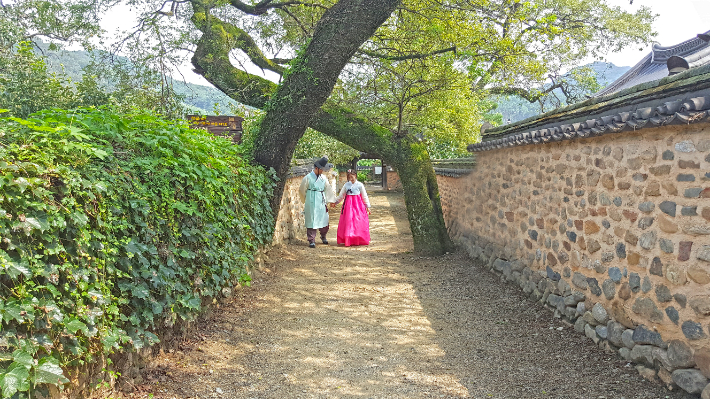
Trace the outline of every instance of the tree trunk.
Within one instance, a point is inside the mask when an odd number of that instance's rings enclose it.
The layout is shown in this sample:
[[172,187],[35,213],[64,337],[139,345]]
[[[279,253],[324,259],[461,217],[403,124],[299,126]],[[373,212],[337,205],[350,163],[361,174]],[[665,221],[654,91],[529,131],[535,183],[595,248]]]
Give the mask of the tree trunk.
[[395,138],[391,131],[372,124],[343,109],[323,108],[313,121],[311,127],[358,150],[379,156],[387,163],[393,165],[397,171],[404,188],[408,217],[416,251],[432,255],[439,255],[452,250],[453,246],[445,226],[436,177],[430,158],[425,146],[409,134],[401,138]]
[[[373,124],[342,107],[322,106],[329,95],[340,71],[350,57],[338,56],[336,64],[323,62],[323,68],[315,60],[334,57],[327,50],[336,45],[325,39],[338,40],[337,32],[347,33],[334,28],[348,26],[352,29],[360,29],[359,21],[376,14],[384,21],[389,14],[381,1],[371,0],[369,10],[359,9],[360,16],[354,16],[351,9],[338,20],[329,17],[330,28],[313,40],[291,67],[291,71],[280,87],[265,79],[234,68],[229,61],[229,52],[233,49],[238,31],[218,19],[211,19],[207,9],[196,9],[193,21],[203,33],[192,59],[195,70],[216,87],[238,102],[267,111],[268,122],[262,126],[255,153],[257,161],[274,169],[281,180],[271,201],[272,209],[278,210],[295,145],[308,126],[366,153],[378,155],[398,170],[405,190],[408,214],[417,252],[439,255],[452,247],[444,224],[436,180],[428,154],[420,144],[410,138],[395,138],[390,130]],[[360,44],[349,41],[348,48],[353,53]],[[365,41],[370,34],[360,32],[358,40]],[[367,25],[372,33],[378,27],[373,22]],[[392,10],[398,1],[388,0],[389,6]]]
[[399,141],[394,165],[398,173],[404,189],[407,212],[414,243],[414,247],[418,252],[430,255],[439,255],[452,250],[453,246],[447,231],[443,215],[436,177],[429,155],[424,145],[416,141],[409,135]]
[[262,121],[254,152],[254,159],[262,165],[273,168],[281,179],[278,184],[271,204],[274,209],[279,209],[285,181],[296,145],[315,115],[330,95],[342,70],[357,50],[393,12],[400,0],[341,0],[325,12],[317,24],[311,41],[292,63],[288,73],[265,109],[267,113]]

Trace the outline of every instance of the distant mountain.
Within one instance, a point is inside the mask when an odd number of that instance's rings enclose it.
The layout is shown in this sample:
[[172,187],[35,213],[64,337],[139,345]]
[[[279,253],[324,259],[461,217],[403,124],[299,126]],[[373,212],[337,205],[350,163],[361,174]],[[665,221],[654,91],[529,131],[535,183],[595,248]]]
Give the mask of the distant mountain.
[[[531,103],[524,99],[516,96],[498,96],[494,99],[498,104],[498,108],[492,112],[503,114],[503,120],[505,124],[519,121],[549,111],[549,109],[541,110],[539,103]],[[619,67],[611,63],[597,62],[585,65],[584,67],[591,67],[595,72],[601,87],[605,87],[617,79],[631,68],[627,66]]]
[[[214,114],[215,102],[220,114],[229,114],[233,108],[239,106],[236,102],[214,87],[183,82],[175,79],[174,88],[177,93],[185,96],[185,104],[197,112],[208,114]],[[91,55],[85,51],[50,51],[47,44],[40,43],[43,52],[47,59],[49,68],[55,72],[63,72],[73,80],[81,80],[82,69],[91,62]],[[531,103],[521,98],[513,96],[498,96],[493,99],[499,105],[493,112],[502,114],[504,123],[510,123],[522,120],[539,114],[543,112],[538,103]],[[618,67],[611,63],[595,62],[584,66],[589,66],[595,71],[599,82],[603,88],[618,78],[631,67]]]
[[[184,103],[190,108],[198,112],[206,114],[214,114],[215,102],[220,114],[229,114],[238,103],[230,98],[214,87],[196,84],[175,80],[173,84],[174,88],[177,93],[185,96]],[[41,51],[46,57],[48,66],[51,71],[59,73],[62,72],[75,81],[80,81],[83,74],[82,69],[88,65],[92,59],[90,53],[83,51],[68,51],[66,50],[54,51],[49,50],[48,44],[40,43]]]

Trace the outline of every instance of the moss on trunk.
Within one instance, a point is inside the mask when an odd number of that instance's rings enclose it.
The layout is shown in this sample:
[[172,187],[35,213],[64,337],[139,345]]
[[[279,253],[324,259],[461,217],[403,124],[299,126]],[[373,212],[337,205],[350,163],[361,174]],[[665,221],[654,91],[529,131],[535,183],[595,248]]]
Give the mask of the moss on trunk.
[[[262,122],[254,153],[255,160],[263,165],[274,168],[279,178],[271,204],[274,209],[279,207],[294,148],[308,126],[353,147],[358,150],[380,156],[398,171],[405,190],[408,215],[417,253],[440,254],[451,249],[451,242],[446,232],[435,175],[426,148],[411,137],[397,138],[390,130],[373,124],[341,107],[323,106],[345,64],[360,46],[392,12],[400,0],[341,0],[323,16],[308,46],[296,58],[279,86],[261,77],[244,72],[231,65],[229,52],[242,46],[244,32],[227,22],[211,16],[207,8],[195,3],[193,21],[203,34],[192,59],[195,70],[227,95],[244,104],[267,110],[267,114]],[[253,52],[250,56],[258,60],[264,56]]]
[[389,130],[373,124],[345,109],[324,107],[311,124],[313,128],[358,150],[382,157],[386,163],[391,165],[397,170],[404,189],[409,222],[413,237],[415,250],[420,253],[436,255],[452,250],[453,246],[446,230],[436,177],[430,158],[425,146],[411,135],[397,137]]
[[406,206],[415,248],[417,252],[433,255],[439,255],[452,250],[453,246],[446,228],[442,210],[437,181],[429,155],[424,145],[416,141],[411,136],[400,140],[397,144],[396,158],[390,161],[395,167],[398,173],[404,189]]

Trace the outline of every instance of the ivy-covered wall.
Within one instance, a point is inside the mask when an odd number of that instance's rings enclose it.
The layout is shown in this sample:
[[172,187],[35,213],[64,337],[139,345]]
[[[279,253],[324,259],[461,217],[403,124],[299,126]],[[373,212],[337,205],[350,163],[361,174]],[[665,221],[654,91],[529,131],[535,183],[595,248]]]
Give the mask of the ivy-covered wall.
[[478,152],[476,169],[461,178],[438,176],[446,223],[451,235],[475,258],[521,287],[526,294],[554,310],[556,316],[574,323],[575,329],[606,349],[618,351],[625,359],[636,362],[642,375],[689,392],[710,397],[710,203],[710,124],[700,123],[694,125],[668,126],[588,138]]
[[0,118],[0,385],[2,398],[24,398],[34,392],[48,394],[52,387],[69,387],[83,381],[89,389],[97,382],[80,375],[89,369],[87,365],[101,363],[112,369],[107,359],[110,354],[136,351],[156,343],[161,332],[196,317],[208,301],[239,284],[249,284],[248,266],[259,249],[270,243],[273,233],[273,216],[268,202],[274,186],[273,177],[262,168],[251,165],[240,156],[241,148],[200,130],[189,130],[185,124],[169,122],[148,114],[117,115],[109,111],[89,109],[77,111],[46,111],[26,119]]

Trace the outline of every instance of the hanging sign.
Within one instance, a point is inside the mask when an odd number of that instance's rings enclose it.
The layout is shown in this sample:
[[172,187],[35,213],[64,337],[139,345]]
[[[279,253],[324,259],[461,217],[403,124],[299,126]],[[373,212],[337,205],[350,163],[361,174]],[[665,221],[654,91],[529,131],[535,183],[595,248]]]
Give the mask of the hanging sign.
[[187,115],[188,120],[190,127],[194,129],[201,128],[206,130],[215,135],[231,138],[234,143],[240,144],[243,130],[242,127],[242,123],[244,119],[238,116],[213,116],[191,115]]

